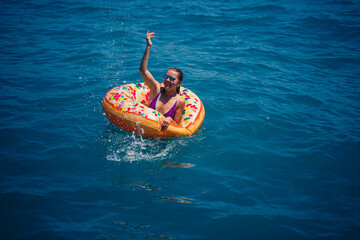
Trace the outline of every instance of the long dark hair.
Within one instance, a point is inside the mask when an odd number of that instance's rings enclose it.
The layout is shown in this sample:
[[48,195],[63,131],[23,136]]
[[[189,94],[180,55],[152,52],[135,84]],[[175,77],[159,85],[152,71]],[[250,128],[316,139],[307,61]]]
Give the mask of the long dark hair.
[[[183,79],[183,73],[180,69],[173,67],[168,70],[172,70],[178,73],[179,77],[178,78],[181,83],[182,83]],[[179,95],[180,93],[180,85],[176,90]]]

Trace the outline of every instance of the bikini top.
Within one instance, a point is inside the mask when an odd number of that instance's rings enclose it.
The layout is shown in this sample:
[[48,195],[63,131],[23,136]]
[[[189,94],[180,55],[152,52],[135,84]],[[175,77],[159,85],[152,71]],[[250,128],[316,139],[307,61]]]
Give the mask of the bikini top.
[[[173,118],[174,116],[177,103],[177,102],[180,97],[180,95],[176,100],[175,104],[172,107],[168,112],[162,114],[166,117],[170,117]],[[151,108],[156,110],[157,103],[162,91],[163,90],[161,90],[150,103],[149,106]]]

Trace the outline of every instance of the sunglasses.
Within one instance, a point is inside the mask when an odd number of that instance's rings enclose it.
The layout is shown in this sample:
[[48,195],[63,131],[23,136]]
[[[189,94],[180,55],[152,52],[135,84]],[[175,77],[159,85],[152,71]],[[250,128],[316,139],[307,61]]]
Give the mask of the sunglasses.
[[176,78],[165,74],[164,76],[164,80],[165,79],[169,78],[171,82],[174,82]]

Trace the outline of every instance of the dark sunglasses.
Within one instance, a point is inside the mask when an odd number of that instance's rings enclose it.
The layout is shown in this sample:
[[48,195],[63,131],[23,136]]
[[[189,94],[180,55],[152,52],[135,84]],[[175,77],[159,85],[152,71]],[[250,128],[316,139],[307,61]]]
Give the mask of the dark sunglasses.
[[165,74],[164,76],[164,80],[165,79],[169,78],[171,82],[174,82],[176,78]]

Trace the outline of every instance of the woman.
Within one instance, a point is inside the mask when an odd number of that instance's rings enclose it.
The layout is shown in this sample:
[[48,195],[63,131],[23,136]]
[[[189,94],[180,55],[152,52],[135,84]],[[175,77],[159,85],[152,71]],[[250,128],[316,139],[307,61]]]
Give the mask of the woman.
[[146,35],[147,45],[144,55],[141,62],[140,68],[140,72],[144,81],[150,89],[149,103],[149,107],[153,108],[163,114],[165,117],[160,124],[160,130],[165,131],[168,127],[170,123],[174,123],[178,124],[180,123],[185,106],[185,101],[180,95],[179,89],[183,79],[183,74],[181,70],[176,68],[170,68],[164,76],[163,87],[161,85],[158,81],[156,81],[152,75],[147,69],[149,55],[152,44],[151,38],[155,37],[153,32],[149,34],[149,30]]

